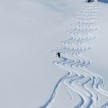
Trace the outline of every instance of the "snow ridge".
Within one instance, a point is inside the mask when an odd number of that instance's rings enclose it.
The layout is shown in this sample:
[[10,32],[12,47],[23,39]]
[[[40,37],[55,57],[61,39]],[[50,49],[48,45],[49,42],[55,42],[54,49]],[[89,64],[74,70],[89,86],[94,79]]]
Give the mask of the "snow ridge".
[[[91,49],[91,47],[92,46],[88,45],[88,41],[90,41],[96,38],[92,33],[98,29],[99,28],[95,26],[99,23],[98,19],[98,15],[100,11],[100,4],[96,3],[91,3],[93,4],[85,4],[80,12],[76,17],[76,18],[73,24],[71,24],[72,26],[71,30],[67,32],[70,36],[70,38],[66,40],[62,41],[62,43],[64,47],[63,49],[53,50],[52,52],[54,56],[59,52],[60,52],[61,56],[59,60],[58,61],[54,61],[54,64],[68,71],[68,73],[59,80],[54,88],[54,89],[48,101],[42,106],[39,108],[54,108],[55,98],[57,94],[61,84],[63,84],[65,89],[69,95],[70,96],[70,100],[72,103],[72,93],[74,92],[79,95],[80,101],[78,104],[77,101],[75,106],[71,106],[71,108],[106,108],[108,104],[108,99],[107,101],[108,96],[108,92],[103,89],[102,86],[104,82],[104,79],[100,76],[93,72],[87,69],[87,65],[88,67],[91,63],[91,60],[85,56],[84,55],[83,53]],[[105,99],[105,103],[102,103],[101,101],[102,99],[101,97],[102,95]]]

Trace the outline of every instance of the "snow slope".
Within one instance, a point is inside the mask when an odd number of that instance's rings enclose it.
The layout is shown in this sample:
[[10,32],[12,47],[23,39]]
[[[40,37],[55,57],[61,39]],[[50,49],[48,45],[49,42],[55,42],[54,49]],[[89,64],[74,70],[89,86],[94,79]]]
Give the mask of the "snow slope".
[[[50,105],[53,105],[54,108],[71,108],[75,106],[78,108],[84,102],[82,108],[88,107],[93,104],[94,105],[98,102],[98,106],[95,107],[98,108],[103,105],[108,101],[106,98],[106,92],[101,91],[107,89],[108,91],[107,77],[107,53],[108,51],[106,47],[107,45],[107,27],[108,19],[106,14],[108,9],[108,5],[102,2],[93,4],[88,4],[82,0],[17,0],[1,0],[0,3],[0,64],[1,68],[0,69],[0,108],[39,108],[41,105],[43,108],[51,103]],[[50,52],[54,49],[59,49],[64,48],[65,44],[63,44],[64,40],[70,39],[72,36],[68,33],[73,32],[77,35],[79,33],[85,33],[85,31],[90,31],[91,35],[90,40],[93,35],[97,38],[87,42],[88,45],[84,44],[81,46],[76,46],[74,43],[73,47],[80,48],[85,51],[89,49],[89,45],[93,47],[92,49],[84,53],[82,52],[80,56],[81,60],[81,63],[89,64],[89,60],[92,61],[87,69],[84,68],[84,72],[79,68],[74,71],[79,73],[79,69],[84,75],[77,73],[72,72],[70,75],[70,67],[66,67],[64,70],[63,64],[61,68],[56,67],[52,62],[57,60],[51,55],[55,55],[55,51],[54,53]],[[81,24],[86,18],[88,24],[88,21],[91,17],[84,17],[80,14],[89,13],[89,15],[91,11],[95,12],[94,8],[99,9],[100,13],[93,13],[96,14],[92,18],[91,23],[94,25],[87,28],[83,24],[77,28],[77,24],[73,26],[76,22],[80,20]],[[102,90],[98,91],[98,86],[97,82],[103,81],[103,78],[105,80],[104,84],[104,88],[101,86]],[[91,83],[93,83],[93,78],[97,79],[94,87],[96,90],[97,96],[95,93],[93,88],[91,88]],[[86,72],[91,69],[92,73],[95,77],[89,76]],[[66,63],[58,58],[57,59],[58,62],[53,62],[57,64],[58,63]],[[90,5],[94,10],[85,10]],[[79,55],[74,55],[74,58],[78,60]],[[64,54],[63,56],[68,58],[70,60],[70,56]],[[101,100],[97,101],[96,96],[101,97]],[[87,56],[83,61],[83,55]],[[83,88],[82,83],[86,83]],[[80,38],[74,37],[74,40]],[[66,48],[71,46],[67,44]],[[66,64],[71,63],[68,60]],[[83,40],[86,35],[83,35]],[[101,78],[97,76],[97,75],[101,76]],[[70,84],[72,84],[72,89],[70,85]],[[98,8],[94,6],[95,4]],[[92,29],[94,31],[91,33]],[[62,44],[60,43],[62,40]],[[92,93],[92,97],[90,97]]]
[[[50,95],[54,86],[61,75],[62,70],[57,68],[53,66],[52,62],[54,58],[53,58],[51,54],[51,50],[55,48],[56,46],[58,47],[62,38],[66,37],[64,33],[65,32],[63,24],[68,21],[76,12],[78,9],[79,11],[79,4],[80,6],[79,0],[75,0],[73,3],[73,7],[64,6],[65,10],[70,12],[67,14],[62,10],[62,6],[58,5],[59,9],[61,8],[62,12],[58,10],[56,10],[50,7],[43,3],[41,3],[45,1],[41,1],[33,0],[0,0],[0,108],[38,108],[38,106],[42,105]],[[62,0],[60,4],[64,3],[64,0]],[[49,1],[51,6],[53,1]],[[56,0],[54,4],[58,4]],[[70,5],[71,1],[68,3]],[[71,13],[72,11],[72,14],[68,14]],[[63,25],[63,30],[62,28]],[[59,34],[60,36],[57,35]]]
[[[56,50],[53,51],[54,55],[56,55],[58,51],[59,52],[61,53],[61,57],[59,61],[58,60],[54,62],[54,64],[66,70],[67,70],[67,74],[60,79],[54,89],[48,101],[42,106],[39,108],[52,108],[50,107],[59,108],[104,108],[108,107],[108,93],[106,89],[105,91],[104,85],[105,75],[108,75],[104,73],[107,72],[107,58],[106,60],[107,51],[105,47],[106,45],[107,47],[106,41],[107,37],[103,37],[105,38],[103,39],[102,35],[106,36],[107,34],[104,28],[105,28],[107,28],[105,23],[104,25],[104,21],[107,22],[107,18],[103,17],[106,14],[101,14],[103,10],[104,12],[105,10],[105,3],[104,5],[100,3],[96,2],[92,4],[85,4],[78,14],[75,18],[73,23],[69,23],[72,25],[69,31],[67,32],[70,37],[68,40],[62,41],[62,44],[64,44],[64,47],[60,49]],[[88,41],[89,41],[96,38],[97,37],[96,41],[89,42],[94,48],[95,49],[91,50],[90,51],[91,47],[87,45]],[[60,88],[62,92],[65,88],[65,93],[61,94],[66,96],[68,93],[68,98],[66,97],[63,98],[60,94],[61,98],[59,96],[60,93],[61,95]],[[81,101],[74,101],[75,99],[73,94],[75,93],[79,96],[80,100]],[[88,51],[86,50],[90,50],[89,53],[81,53],[86,51]],[[94,60],[93,61],[92,65],[91,64],[91,60]],[[102,25],[105,27],[101,29]],[[88,69],[88,65],[91,65],[89,68]],[[105,52],[105,55],[103,55],[103,52]],[[102,51],[103,47],[105,50]],[[88,57],[92,58],[90,60]],[[98,66],[100,66],[100,70],[99,68]],[[59,100],[56,99],[59,98]],[[102,34],[100,33],[103,32]],[[106,87],[107,89],[107,84]]]

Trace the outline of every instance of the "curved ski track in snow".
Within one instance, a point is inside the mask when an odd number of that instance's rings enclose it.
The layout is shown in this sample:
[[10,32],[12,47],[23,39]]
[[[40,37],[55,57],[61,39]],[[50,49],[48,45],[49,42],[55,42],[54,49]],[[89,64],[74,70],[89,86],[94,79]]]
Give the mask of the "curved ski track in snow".
[[[107,101],[108,96],[108,92],[104,90],[103,89],[101,85],[103,85],[104,81],[104,79],[100,76],[93,72],[87,69],[87,66],[91,64],[91,60],[83,55],[82,52],[86,52],[87,50],[91,49],[91,46],[87,44],[88,41],[92,41],[90,40],[97,38],[91,33],[99,28],[95,26],[99,23],[98,19],[98,15],[100,11],[101,6],[97,3],[92,3],[90,4],[85,4],[82,9],[76,17],[76,18],[73,24],[71,24],[72,26],[71,30],[70,30],[67,32],[70,36],[70,38],[66,40],[62,41],[62,43],[64,46],[64,48],[62,49],[54,50],[52,51],[53,55],[56,55],[57,51],[61,53],[61,57],[60,60],[54,62],[54,64],[68,71],[68,73],[59,80],[54,88],[54,89],[48,101],[42,106],[39,108],[52,108],[55,101],[55,98],[57,94],[61,84],[63,84],[65,89],[69,95],[70,96],[70,100],[72,103],[72,92],[74,92],[79,95],[80,101],[78,104],[77,101],[75,106],[71,106],[71,108],[106,108],[106,107],[108,104],[108,99]],[[106,102],[98,105],[98,103],[101,103],[101,96],[105,97],[106,98]]]

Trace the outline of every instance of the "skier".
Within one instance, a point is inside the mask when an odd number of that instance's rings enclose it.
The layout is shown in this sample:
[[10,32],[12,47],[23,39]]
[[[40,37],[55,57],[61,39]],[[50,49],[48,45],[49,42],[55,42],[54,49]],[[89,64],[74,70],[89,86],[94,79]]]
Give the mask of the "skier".
[[93,2],[95,1],[93,0],[87,0],[88,3]]
[[61,53],[59,51],[56,55],[60,58],[61,57]]

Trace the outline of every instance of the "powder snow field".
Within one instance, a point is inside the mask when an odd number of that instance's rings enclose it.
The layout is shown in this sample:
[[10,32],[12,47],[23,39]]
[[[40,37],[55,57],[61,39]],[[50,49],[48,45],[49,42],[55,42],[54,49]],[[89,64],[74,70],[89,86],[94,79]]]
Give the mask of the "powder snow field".
[[[88,4],[86,3],[79,12],[73,20],[74,22],[70,23],[71,25],[70,29],[67,32],[69,39],[62,41],[62,43],[64,47],[52,51],[52,52],[55,56],[57,52],[61,52],[61,57],[60,59],[53,62],[56,65],[61,68],[68,71],[67,72],[64,76],[62,76],[58,81],[53,90],[51,95],[47,101],[39,108],[52,108],[50,107],[59,108],[104,108],[108,107],[108,99],[107,84],[105,85],[104,81],[108,82],[107,81],[107,77],[105,80],[105,72],[107,72],[107,61],[106,57],[107,51],[104,46],[108,46],[106,41],[107,37],[103,39],[101,35],[103,35],[107,36],[107,34],[105,31],[104,27],[107,28],[104,23],[105,23],[107,17],[103,17],[106,15],[102,13],[103,9],[105,10],[106,6],[103,4],[99,2],[94,2],[96,3]],[[87,53],[81,53],[86,51],[88,51],[86,50],[91,50]],[[91,46],[88,46],[90,45],[94,46],[94,50]],[[85,41],[90,41],[88,45],[87,46],[88,42]],[[103,53],[105,53],[105,55],[103,58]],[[103,24],[105,26],[101,28]],[[104,52],[103,48],[106,50]],[[103,50],[103,51],[100,51],[100,49]],[[96,40],[91,40],[93,39],[95,39]],[[102,63],[104,62],[105,64]],[[89,67],[87,66],[90,65]],[[79,101],[78,99],[79,96]]]
[[[108,68],[107,63],[108,54],[107,45],[108,47],[107,38],[108,34],[107,32],[108,20],[107,22],[108,16],[107,14],[108,10],[108,4],[102,2],[104,1],[88,4],[83,0],[0,0],[0,108],[39,108],[40,106],[44,106],[41,108],[52,108],[46,105],[51,98],[51,94],[53,99],[50,105],[53,105],[53,108],[72,108],[81,106],[81,108],[89,108],[91,104],[94,105],[90,108],[98,108],[106,106],[108,101],[107,97],[108,85],[107,72]],[[64,40],[69,40],[72,36],[68,33],[73,32],[76,34],[84,32],[90,31],[90,38],[85,39],[86,35],[83,35],[82,39],[88,40],[92,39],[91,41],[87,41],[87,43],[80,46],[73,45],[72,47],[77,48],[81,47],[83,51],[87,50],[86,53],[82,52],[80,56],[81,60],[81,63],[85,64],[90,64],[85,71],[80,69],[80,67],[70,74],[67,72],[71,70],[68,66],[68,70],[62,66],[58,67],[58,63],[64,64],[62,63],[66,61],[60,61],[60,59],[55,56],[55,52],[51,53],[55,50],[64,48]],[[86,20],[87,25],[92,18],[91,25],[89,27],[73,25],[76,22],[80,20],[80,24],[81,23]],[[98,77],[95,83],[94,90],[91,86],[94,80],[92,79],[93,77],[87,74],[88,70],[91,70],[92,74],[96,77]],[[79,72],[79,68],[84,75],[78,76],[75,72]],[[89,15],[89,17],[83,17],[85,13],[89,14],[92,12],[94,16]],[[73,40],[80,40],[76,36]],[[65,55],[61,55],[66,57],[70,60],[69,56]],[[76,57],[74,54],[74,58],[78,60],[78,54]],[[67,61],[67,67],[70,62],[71,61]],[[83,88],[82,82],[86,84]],[[67,44],[66,48],[71,46]],[[90,6],[90,9],[86,10],[89,6]],[[57,94],[55,95],[52,95],[54,92]],[[89,60],[93,62],[89,63]],[[96,98],[98,95],[99,99]],[[91,46],[89,51],[89,46]],[[54,63],[57,65],[55,67]],[[74,80],[74,83],[71,82]],[[86,56],[87,58],[83,57]],[[69,85],[72,84],[72,86]]]
[[[51,50],[58,47],[60,45],[60,41],[66,37],[65,32],[66,29],[64,28],[70,18],[79,10],[81,1],[77,0],[73,1],[69,0],[66,5],[60,5],[66,2],[68,0],[60,0],[59,3],[56,0],[54,6],[52,6],[52,1],[48,1],[49,5],[43,4],[44,0],[40,2],[39,0],[0,0],[0,108],[37,108],[41,105],[47,100],[51,93],[53,88],[57,81],[64,73],[62,70],[56,67],[51,63],[54,59],[51,54]],[[59,8],[59,10],[53,8],[51,7]],[[70,5],[73,4],[73,6],[71,7],[67,5]],[[58,4],[58,6],[55,5]]]

